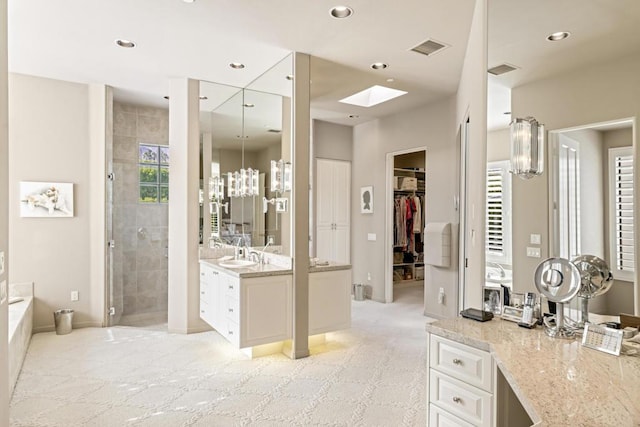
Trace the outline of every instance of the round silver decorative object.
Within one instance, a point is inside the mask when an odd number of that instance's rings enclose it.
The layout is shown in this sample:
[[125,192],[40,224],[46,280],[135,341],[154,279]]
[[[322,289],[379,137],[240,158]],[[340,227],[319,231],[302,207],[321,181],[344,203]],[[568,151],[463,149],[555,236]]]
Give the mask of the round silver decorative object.
[[579,328],[583,328],[585,323],[589,323],[589,300],[605,293],[610,289],[614,281],[612,274],[606,262],[597,256],[589,255],[579,255],[571,261],[577,268],[580,274],[581,280],[581,285],[577,295],[580,301],[580,319],[575,323],[575,327]]
[[550,301],[557,303],[556,313],[555,316],[544,318],[544,329],[546,334],[552,337],[571,339],[575,336],[575,331],[571,328],[566,327],[564,321],[564,304],[576,296],[580,289],[581,281],[579,270],[573,263],[566,259],[562,258],[550,258],[541,262],[536,269],[534,276],[534,280],[537,290]]

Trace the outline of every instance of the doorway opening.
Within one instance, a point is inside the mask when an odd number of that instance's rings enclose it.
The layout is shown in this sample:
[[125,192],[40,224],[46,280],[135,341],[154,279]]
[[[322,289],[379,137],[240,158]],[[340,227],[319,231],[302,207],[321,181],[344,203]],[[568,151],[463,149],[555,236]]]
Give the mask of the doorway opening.
[[426,184],[427,180],[426,159],[426,147],[419,147],[411,149],[388,153],[386,158],[387,178],[387,197],[386,244],[387,249],[385,268],[385,302],[390,303],[396,301],[401,293],[420,293],[424,301],[425,276],[424,271],[424,228],[426,221]]

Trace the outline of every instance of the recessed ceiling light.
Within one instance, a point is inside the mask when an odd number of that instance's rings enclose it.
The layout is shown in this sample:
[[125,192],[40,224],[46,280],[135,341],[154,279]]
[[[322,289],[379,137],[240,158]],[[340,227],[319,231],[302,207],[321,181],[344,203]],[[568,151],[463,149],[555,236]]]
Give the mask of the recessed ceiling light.
[[194,0],[183,0],[183,2],[188,3],[193,3],[196,1]]
[[129,40],[123,39],[118,39],[114,42],[119,46],[125,48],[133,48],[136,46],[135,42]]
[[572,34],[569,32],[564,31],[560,32],[555,32],[546,37],[548,41],[558,41],[563,40],[569,37]]
[[252,108],[255,107],[255,104],[251,103],[246,103],[245,102],[244,107],[248,108]]
[[350,17],[353,13],[353,11],[350,7],[346,6],[337,6],[330,9],[330,13],[332,17],[339,19],[342,19]]
[[386,69],[388,66],[388,64],[379,62],[378,62],[371,64],[371,66],[370,67],[375,70]]
[[370,107],[390,100],[403,95],[408,92],[377,85],[371,87],[341,100],[338,102],[365,107]]
[[230,67],[234,69],[241,69],[245,68],[245,65],[241,63],[237,62],[233,62],[229,64]]
[[347,116],[349,117],[348,118],[352,119],[356,119],[360,117],[357,115],[351,114]]

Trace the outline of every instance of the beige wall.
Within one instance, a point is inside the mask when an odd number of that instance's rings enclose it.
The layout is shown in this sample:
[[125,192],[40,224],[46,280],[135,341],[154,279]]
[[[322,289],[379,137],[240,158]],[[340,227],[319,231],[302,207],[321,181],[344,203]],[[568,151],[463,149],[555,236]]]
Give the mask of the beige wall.
[[495,130],[488,133],[487,138],[487,162],[510,160],[510,128]]
[[[7,6],[7,0],[0,0],[0,199],[6,202],[0,204],[0,251],[4,251],[5,257],[9,258],[8,243],[8,205],[6,201],[8,198],[8,163],[7,106]],[[9,426],[9,399],[8,392],[9,388],[8,367],[8,330],[7,326],[8,320],[7,301],[0,303],[0,343],[4,343],[0,347],[0,426]],[[8,280],[8,269],[5,263],[5,272],[0,275],[0,282]]]
[[[478,308],[482,306],[482,287],[484,283],[485,245],[484,233],[485,225],[485,205],[487,114],[487,0],[476,0],[469,38],[456,101],[456,127],[461,127],[467,117],[470,119],[467,158],[467,180],[468,184],[466,204],[460,202],[466,212],[467,223],[466,238],[467,243],[466,254],[468,265],[464,271],[465,283],[464,307],[474,307]],[[457,190],[451,194],[458,194]]]
[[[9,237],[11,282],[35,282],[34,331],[53,330],[53,310],[64,308],[75,309],[74,326],[101,326],[103,313],[95,311],[90,299],[103,297],[103,283],[92,284],[90,274],[91,255],[90,246],[90,195],[92,180],[89,164],[91,130],[89,118],[91,106],[88,85],[58,81],[11,73],[9,77],[9,119],[11,124],[9,135],[10,186],[9,193],[9,224],[12,232]],[[74,184],[74,218],[20,218],[19,181],[69,182]],[[71,302],[69,293],[74,290],[79,291],[79,301]]]
[[353,145],[352,141],[353,127],[326,122],[319,120],[313,120],[313,137],[312,141],[314,158],[321,158],[339,160],[351,161],[353,157]]
[[[588,67],[514,88],[512,92],[512,114],[516,117],[532,116],[546,125],[547,130],[556,130],[582,125],[640,116],[640,57],[633,55],[626,58]],[[513,201],[514,219],[514,238],[513,245],[514,255],[525,252],[529,234],[538,233],[543,235],[542,259],[514,257],[523,261],[514,265],[514,288],[518,291],[535,291],[531,278],[538,263],[549,255],[546,234],[548,227],[548,172],[542,176],[528,181],[514,180],[514,197]],[[634,136],[634,152],[637,159],[638,151],[638,132]],[[634,297],[636,310],[640,310],[640,296],[637,292]],[[640,181],[640,174],[635,174],[636,186]],[[638,217],[638,206],[636,206],[636,217]],[[639,239],[636,233],[636,245]]]
[[[352,189],[373,185],[376,196],[375,208],[373,215],[361,215],[357,198],[352,201],[352,250],[353,282],[371,285],[373,300],[385,301],[385,253],[391,248],[385,244],[386,220],[391,221],[386,204],[391,202],[385,199],[386,178],[385,174],[387,153],[426,146],[427,166],[427,207],[426,216],[428,221],[457,223],[458,217],[453,205],[453,197],[457,192],[457,149],[455,141],[456,129],[454,121],[455,113],[455,102],[453,97],[440,102],[355,126],[353,136]],[[450,297],[445,306],[437,306],[437,291],[442,286],[448,296],[455,295],[457,269],[453,266],[441,269],[431,282],[426,281],[427,312],[443,316],[455,314],[455,299]],[[367,241],[367,233],[376,233],[377,241]],[[371,273],[371,282],[367,281],[367,273]]]

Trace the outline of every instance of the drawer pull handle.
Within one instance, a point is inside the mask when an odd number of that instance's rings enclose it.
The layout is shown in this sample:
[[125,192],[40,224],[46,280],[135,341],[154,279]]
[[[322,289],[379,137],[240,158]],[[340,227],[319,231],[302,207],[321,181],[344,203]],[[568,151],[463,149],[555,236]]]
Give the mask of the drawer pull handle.
[[228,288],[228,289],[233,290],[234,288],[234,286],[233,285],[229,285]]
[[201,295],[205,295],[205,292],[203,291],[201,291]]
[[231,313],[233,313],[234,309],[233,311],[233,308],[229,308],[228,311]]
[[452,398],[453,402],[458,403],[458,404],[462,403],[462,399],[461,398],[456,396]]
[[201,310],[200,313],[203,314],[204,314],[204,310]]
[[205,273],[203,272],[200,273],[201,276],[205,276]]
[[461,365],[463,364],[462,360],[455,358],[454,360],[453,358],[453,363],[456,365]]
[[228,335],[233,335],[233,331],[228,331]]

